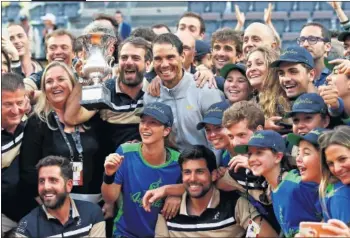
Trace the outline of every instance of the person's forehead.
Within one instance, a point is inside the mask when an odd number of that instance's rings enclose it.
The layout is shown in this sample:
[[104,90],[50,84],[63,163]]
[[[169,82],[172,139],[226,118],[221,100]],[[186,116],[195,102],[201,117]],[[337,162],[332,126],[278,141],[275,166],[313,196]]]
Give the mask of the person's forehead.
[[300,36],[322,36],[322,29],[318,26],[307,26],[303,28],[300,33]]
[[182,165],[183,169],[191,169],[189,168],[194,169],[207,169],[207,164],[205,158],[198,158],[200,159],[190,160],[192,159],[185,161]]
[[256,59],[260,59],[265,60],[264,55],[261,51],[257,50],[249,54],[248,59],[247,57],[247,61],[250,61]]
[[181,34],[178,36],[181,41],[183,44],[188,46],[193,47],[195,46],[195,40],[192,35],[186,34],[187,35]]
[[229,40],[225,41],[215,41],[213,44],[213,46],[217,45],[224,46],[230,46],[234,48],[235,48],[236,44],[235,44],[234,40]]
[[134,45],[130,43],[127,43],[121,48],[120,53],[122,55],[137,55],[144,56],[145,54],[145,50],[141,47],[137,47]]
[[242,78],[246,79],[246,76],[241,72],[237,69],[235,69],[231,70],[228,74],[227,77],[233,77]]
[[278,70],[287,70],[295,68],[296,69],[300,69],[302,67],[300,63],[286,62],[282,62],[277,69]]
[[69,42],[70,44],[68,45],[72,45],[72,41],[70,37],[67,35],[57,35],[55,36],[51,36],[48,40],[48,45],[52,44],[65,45]]
[[180,25],[182,24],[190,26],[191,25],[198,27],[200,27],[200,23],[199,19],[198,19],[194,17],[184,17],[180,19],[179,24]]
[[23,28],[22,27],[17,25],[12,25],[14,26],[10,26],[8,27],[8,31],[9,35],[12,35],[21,33],[25,33]]
[[39,171],[39,177],[44,177],[42,176],[49,177],[61,177],[61,168],[57,166],[43,166],[45,167],[41,167]]
[[249,132],[253,133],[253,131],[251,131],[248,127],[248,120],[246,119],[245,119],[238,121],[239,122],[233,124],[227,128],[232,134],[233,135],[237,135],[239,133],[246,132],[244,133],[249,133]]
[[246,37],[250,36],[250,37],[254,36],[263,37],[267,36],[270,31],[269,30],[264,24],[258,24],[260,25],[255,24],[251,24],[253,25],[248,26],[246,30],[244,32],[244,37]]
[[177,50],[175,46],[169,43],[163,43],[159,44],[157,43],[153,45],[153,51],[154,55],[156,53],[161,53],[159,52],[164,53],[177,53]]

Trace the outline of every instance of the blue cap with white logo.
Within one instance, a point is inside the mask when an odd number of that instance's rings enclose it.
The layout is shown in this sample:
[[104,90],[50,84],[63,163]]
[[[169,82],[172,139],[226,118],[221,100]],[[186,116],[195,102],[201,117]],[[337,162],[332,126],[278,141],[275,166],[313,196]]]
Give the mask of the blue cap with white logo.
[[241,154],[245,154],[248,152],[248,148],[251,147],[268,148],[273,150],[277,152],[282,152],[283,154],[286,150],[286,145],[284,140],[282,136],[278,133],[274,131],[270,130],[263,130],[259,131],[256,131],[250,139],[247,145],[240,145],[235,147],[235,152]]
[[276,68],[274,67],[279,67],[280,63],[286,62],[295,63],[303,63],[311,67],[312,68],[314,68],[314,61],[311,54],[304,48],[299,46],[295,46],[293,47],[289,47],[284,51],[281,54],[279,59],[271,63],[270,67]]
[[301,140],[305,140],[314,145],[319,146],[318,139],[321,134],[325,131],[329,131],[327,129],[321,128],[316,128],[314,129],[305,135],[304,136],[292,133],[288,134],[287,139],[290,144],[298,146]]
[[200,123],[197,124],[197,130],[200,130],[204,128],[206,124],[221,125],[224,111],[230,106],[226,101],[221,101],[223,102],[216,103],[210,106],[208,110],[206,112],[203,119]]
[[141,113],[135,114],[141,117],[144,115],[147,115],[152,117],[160,122],[164,125],[168,127],[170,127],[173,125],[174,117],[173,119],[173,114],[170,106],[167,105],[163,103],[157,102],[153,102],[155,103],[152,103],[145,105],[144,109]]
[[292,117],[294,114],[299,113],[316,113],[327,114],[327,106],[324,101],[322,97],[316,93],[304,93],[297,98],[293,104],[292,109],[292,111],[285,114],[286,119],[287,118]]

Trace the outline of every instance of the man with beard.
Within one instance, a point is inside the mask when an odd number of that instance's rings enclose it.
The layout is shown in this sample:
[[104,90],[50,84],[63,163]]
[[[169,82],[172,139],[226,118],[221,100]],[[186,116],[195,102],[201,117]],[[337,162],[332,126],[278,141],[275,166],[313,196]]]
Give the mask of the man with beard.
[[297,44],[309,51],[314,61],[315,76],[314,77],[313,84],[317,87],[322,86],[320,85],[325,85],[327,76],[331,73],[329,69],[325,66],[325,59],[330,51],[332,46],[331,45],[331,34],[328,29],[325,28],[322,24],[315,22],[311,22],[304,25],[301,30],[300,35],[297,39]]
[[74,235],[81,237],[105,237],[105,222],[99,205],[84,201],[74,200],[70,198],[69,194],[73,187],[73,177],[74,173],[71,162],[65,158],[57,156],[48,156],[40,160],[37,165],[38,175],[38,192],[43,204],[33,210],[20,221],[16,231],[15,237],[40,237],[61,236],[66,237]]
[[196,130],[196,126],[203,118],[203,116],[210,106],[214,103],[222,101],[222,93],[216,89],[209,89],[207,85],[202,88],[197,88],[194,76],[183,69],[182,64],[184,55],[183,48],[183,43],[175,34],[167,33],[157,36],[153,43],[153,66],[156,73],[161,78],[160,97],[154,97],[147,93],[144,98],[146,104],[157,101],[162,102],[168,105],[172,108],[175,120],[173,128],[178,148],[181,152],[186,147],[193,144],[197,144],[208,145],[204,131],[200,131]]
[[137,139],[141,140],[138,130],[138,125],[141,119],[135,115],[143,110],[143,99],[144,91],[147,86],[147,82],[143,76],[147,67],[151,61],[151,51],[148,42],[142,38],[138,37],[128,37],[119,47],[118,56],[119,54],[119,66],[118,64],[119,76],[117,79],[108,79],[105,83],[106,87],[111,91],[111,102],[113,105],[113,109],[104,109],[97,111],[89,111],[80,105],[82,89],[80,84],[77,83],[68,99],[66,111],[64,118],[68,124],[75,125],[83,123],[91,118],[98,112],[102,121],[100,127],[101,136],[100,141],[104,148],[102,150],[106,155],[113,152],[120,144]]
[[[246,234],[251,238],[253,234],[262,237],[276,237],[277,233],[273,229],[261,216],[249,201],[244,198],[239,196],[236,192],[226,192],[218,190],[214,185],[216,178],[216,161],[214,153],[209,149],[204,146],[196,145],[188,148],[182,152],[179,158],[179,162],[182,173],[182,180],[186,191],[183,195],[179,214],[170,220],[166,221],[162,215],[158,213],[158,219],[155,231],[156,237],[214,237],[219,235],[223,237],[241,237]],[[256,231],[252,234],[250,231],[252,228]]]

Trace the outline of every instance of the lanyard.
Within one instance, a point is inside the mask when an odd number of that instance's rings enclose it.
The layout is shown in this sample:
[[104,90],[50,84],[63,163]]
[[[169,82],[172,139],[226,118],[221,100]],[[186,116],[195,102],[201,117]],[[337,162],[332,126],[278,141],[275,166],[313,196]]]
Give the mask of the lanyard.
[[[81,140],[79,128],[78,126],[75,126],[75,131],[72,135],[75,145],[76,148],[79,154],[79,159],[82,163],[83,160],[83,157],[82,152],[83,154],[83,149],[81,144]],[[64,131],[57,115],[54,111],[53,113],[59,129],[69,149],[70,153],[70,159],[72,163],[73,161],[74,155],[72,147]]]

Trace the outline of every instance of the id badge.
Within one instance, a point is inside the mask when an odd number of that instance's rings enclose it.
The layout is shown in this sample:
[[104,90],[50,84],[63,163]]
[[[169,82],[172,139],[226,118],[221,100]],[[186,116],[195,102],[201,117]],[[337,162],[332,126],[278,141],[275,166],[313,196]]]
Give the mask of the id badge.
[[83,163],[81,162],[73,162],[73,186],[82,186],[83,184]]
[[250,220],[249,223],[249,225],[247,229],[246,237],[258,237],[258,235],[260,232],[260,227],[257,223],[252,220]]

